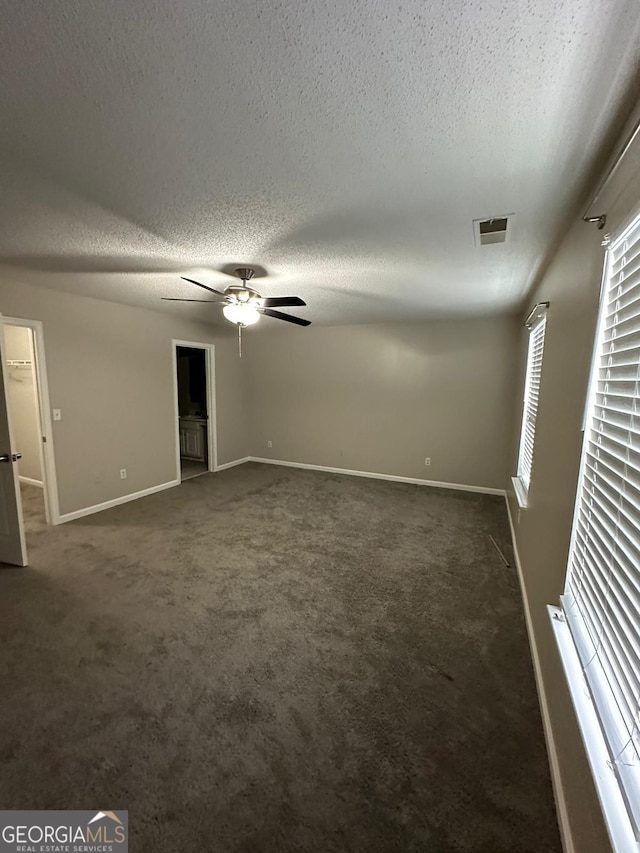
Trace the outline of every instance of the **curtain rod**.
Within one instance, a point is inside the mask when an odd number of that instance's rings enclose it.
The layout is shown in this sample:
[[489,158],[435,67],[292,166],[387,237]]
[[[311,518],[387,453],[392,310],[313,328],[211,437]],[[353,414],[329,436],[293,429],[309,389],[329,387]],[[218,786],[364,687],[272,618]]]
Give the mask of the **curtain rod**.
[[589,211],[596,202],[604,189],[612,178],[629,149],[640,131],[640,117],[639,117],[617,156],[599,185],[586,208],[582,218],[584,222],[592,223],[597,221],[599,231],[605,228],[607,218],[605,213],[597,216],[588,216]]

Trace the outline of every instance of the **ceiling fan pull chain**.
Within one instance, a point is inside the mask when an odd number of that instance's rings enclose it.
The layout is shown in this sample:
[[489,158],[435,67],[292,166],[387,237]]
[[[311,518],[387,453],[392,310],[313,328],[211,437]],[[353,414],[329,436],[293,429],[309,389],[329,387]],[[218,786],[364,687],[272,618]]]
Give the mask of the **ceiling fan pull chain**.
[[238,324],[238,338],[239,354],[239,358],[242,358],[242,324]]

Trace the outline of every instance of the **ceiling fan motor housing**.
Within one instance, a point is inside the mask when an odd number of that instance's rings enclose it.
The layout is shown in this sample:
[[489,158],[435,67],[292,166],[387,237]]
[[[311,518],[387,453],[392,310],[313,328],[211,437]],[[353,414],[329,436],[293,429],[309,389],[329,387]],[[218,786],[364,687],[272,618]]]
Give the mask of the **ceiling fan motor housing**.
[[255,272],[252,268],[246,267],[240,267],[235,270],[236,276],[242,280],[243,285],[231,285],[225,288],[225,294],[241,304],[245,304],[256,301],[260,298],[259,293],[252,288],[247,287],[247,282],[254,278]]
[[232,298],[239,303],[246,303],[258,300],[260,297],[259,293],[255,290],[243,284],[244,285],[230,285],[225,290],[225,295]]

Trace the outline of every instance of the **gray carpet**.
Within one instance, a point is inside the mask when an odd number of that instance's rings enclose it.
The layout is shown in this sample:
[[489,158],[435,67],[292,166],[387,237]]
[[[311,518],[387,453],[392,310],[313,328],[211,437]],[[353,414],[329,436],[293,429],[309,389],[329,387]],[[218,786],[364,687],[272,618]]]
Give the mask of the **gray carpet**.
[[20,487],[24,524],[26,534],[39,532],[47,527],[46,523],[44,497],[43,488],[29,484],[21,483]]
[[132,851],[243,853],[418,853],[557,853],[561,850],[516,575],[502,564],[487,535],[507,547],[508,531],[503,499],[256,464],[249,464],[214,475],[207,474],[168,491],[53,529],[29,534],[30,568],[0,570],[0,802],[3,808],[128,809]]

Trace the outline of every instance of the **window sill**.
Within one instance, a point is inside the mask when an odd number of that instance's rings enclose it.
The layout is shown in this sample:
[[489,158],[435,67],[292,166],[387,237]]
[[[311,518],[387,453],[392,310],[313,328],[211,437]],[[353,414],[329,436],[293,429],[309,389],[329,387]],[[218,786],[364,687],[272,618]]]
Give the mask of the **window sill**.
[[519,508],[522,509],[526,509],[528,502],[528,494],[524,486],[518,477],[512,477],[512,483]]
[[563,611],[559,608],[549,606],[548,610],[573,703],[575,712],[610,838],[615,853],[638,853],[638,846],[616,776],[609,765],[610,757],[593,703],[582,671],[582,667]]

